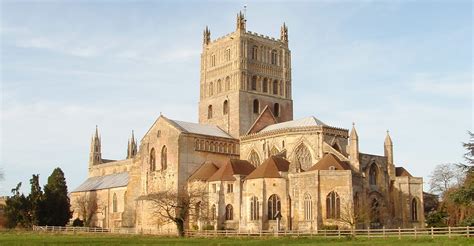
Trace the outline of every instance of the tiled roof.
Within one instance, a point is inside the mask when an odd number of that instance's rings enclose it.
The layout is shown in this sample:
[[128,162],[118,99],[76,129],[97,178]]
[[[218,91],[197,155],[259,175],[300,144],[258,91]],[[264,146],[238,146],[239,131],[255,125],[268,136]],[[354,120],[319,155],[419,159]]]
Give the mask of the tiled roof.
[[78,187],[74,190],[71,192],[91,191],[112,188],[119,187],[123,187],[128,185],[129,177],[128,172],[121,172],[123,173],[119,173],[107,175],[102,176],[92,177],[89,178]]
[[180,128],[185,132],[203,135],[219,137],[226,138],[232,138],[231,136],[221,129],[219,127],[212,125],[201,124],[188,122],[174,120],[168,119],[169,121],[173,123]]
[[332,166],[337,170],[351,170],[350,164],[349,163],[340,161],[337,157],[330,153],[324,155],[322,159],[320,159],[317,163],[307,170],[308,171],[321,170],[330,170],[331,165]]
[[288,121],[276,124],[270,125],[261,130],[260,132],[264,132],[276,130],[280,129],[293,128],[301,127],[316,126],[327,126],[323,122],[312,116],[296,120]]
[[246,177],[246,179],[267,178],[281,178],[280,172],[288,172],[290,163],[286,160],[280,157],[275,156],[271,156],[271,157],[267,159],[251,173]]
[[207,161],[199,167],[190,177],[188,180],[190,181],[197,180],[207,181],[219,168],[219,166],[213,162]]
[[245,176],[249,174],[256,169],[255,168],[255,167],[247,161],[246,160],[230,159],[229,159],[224,165],[208,179],[208,181],[234,181],[236,180],[234,176],[232,175],[243,175]]
[[397,167],[396,166],[395,171],[397,177],[402,176],[412,177],[412,176],[405,168],[401,167]]

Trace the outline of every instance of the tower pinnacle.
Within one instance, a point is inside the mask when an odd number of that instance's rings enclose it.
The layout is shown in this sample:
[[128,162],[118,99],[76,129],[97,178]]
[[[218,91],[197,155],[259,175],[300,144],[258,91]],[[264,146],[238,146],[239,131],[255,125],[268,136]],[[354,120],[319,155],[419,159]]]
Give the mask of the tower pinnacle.
[[237,28],[235,29],[240,30],[245,32],[246,30],[246,22],[244,14],[240,11],[237,15],[237,21],[236,26]]

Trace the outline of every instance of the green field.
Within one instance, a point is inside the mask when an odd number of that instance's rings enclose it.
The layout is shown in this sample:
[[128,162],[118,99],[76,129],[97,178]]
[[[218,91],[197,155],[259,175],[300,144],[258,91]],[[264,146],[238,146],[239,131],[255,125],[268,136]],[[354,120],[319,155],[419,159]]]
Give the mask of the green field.
[[349,245],[445,245],[474,245],[474,238],[464,238],[458,237],[449,239],[446,237],[432,239],[428,238],[404,238],[400,240],[396,238],[378,239],[368,239],[364,238],[352,239],[335,239],[313,238],[276,238],[272,237],[268,238],[185,238],[163,237],[144,235],[131,235],[93,234],[65,234],[45,233],[29,232],[5,231],[0,233],[0,245],[62,245],[66,244],[73,245],[121,245],[125,244],[132,245],[250,245]]

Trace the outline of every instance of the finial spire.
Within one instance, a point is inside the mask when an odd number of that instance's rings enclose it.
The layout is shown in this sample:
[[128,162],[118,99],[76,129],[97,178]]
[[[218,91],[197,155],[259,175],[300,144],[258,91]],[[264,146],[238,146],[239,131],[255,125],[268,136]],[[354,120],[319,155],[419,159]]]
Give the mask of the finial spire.
[[203,33],[203,43],[204,45],[208,45],[210,42],[211,38],[211,34],[209,29],[207,25]]
[[236,27],[237,25],[237,30],[240,30],[245,32],[246,30],[246,20],[244,15],[240,10],[239,13],[237,15],[237,20]]
[[355,123],[353,121],[352,125],[352,129],[350,133],[350,139],[358,139],[358,135],[355,127]]
[[288,43],[288,29],[285,22],[284,22],[281,28],[281,33],[280,40],[286,43]]
[[385,141],[385,145],[391,145],[389,146],[393,145],[393,143],[390,136],[389,131],[388,129],[386,132],[387,133],[386,136]]

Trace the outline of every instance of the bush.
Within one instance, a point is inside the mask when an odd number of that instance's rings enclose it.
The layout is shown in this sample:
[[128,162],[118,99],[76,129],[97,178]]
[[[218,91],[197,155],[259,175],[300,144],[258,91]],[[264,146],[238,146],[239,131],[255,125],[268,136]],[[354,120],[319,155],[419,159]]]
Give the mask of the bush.
[[433,211],[435,212],[431,212],[427,215],[426,220],[427,227],[447,227],[446,222],[448,215],[445,211]]
[[199,226],[197,224],[193,224],[192,226],[192,230],[199,230]]
[[466,218],[460,222],[460,225],[463,226],[474,226],[474,215],[470,215],[472,216]]
[[323,230],[338,230],[339,226],[338,228],[338,225],[322,225],[320,229]]
[[214,226],[209,224],[205,226],[204,225],[203,230],[214,230]]
[[72,226],[77,227],[83,227],[84,225],[84,221],[79,219],[80,218],[77,218],[73,220]]

